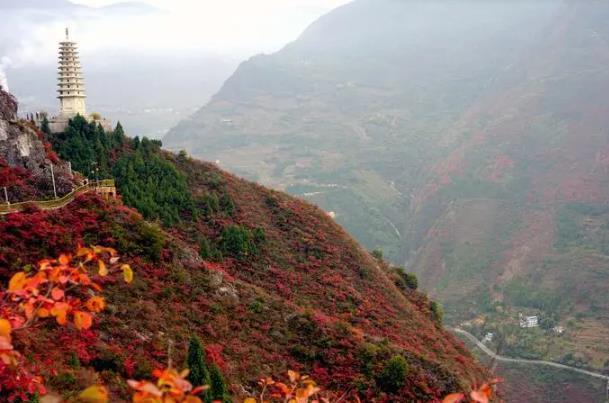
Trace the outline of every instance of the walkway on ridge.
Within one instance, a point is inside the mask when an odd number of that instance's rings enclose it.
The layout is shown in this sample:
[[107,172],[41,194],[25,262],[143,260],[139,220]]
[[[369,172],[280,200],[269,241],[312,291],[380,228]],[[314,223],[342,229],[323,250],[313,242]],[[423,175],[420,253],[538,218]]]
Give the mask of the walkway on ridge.
[[106,179],[104,180],[90,182],[82,186],[77,188],[65,195],[56,199],[39,201],[29,201],[7,204],[6,203],[0,204],[0,215],[4,215],[21,211],[31,206],[43,210],[52,210],[64,207],[71,203],[78,195],[94,191],[104,194],[108,194],[114,197],[116,196],[115,179]]

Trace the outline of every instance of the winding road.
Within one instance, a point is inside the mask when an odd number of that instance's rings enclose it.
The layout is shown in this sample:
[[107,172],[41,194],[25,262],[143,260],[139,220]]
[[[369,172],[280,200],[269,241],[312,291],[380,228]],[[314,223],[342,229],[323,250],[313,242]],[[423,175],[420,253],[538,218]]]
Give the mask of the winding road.
[[510,358],[496,354],[469,332],[459,328],[453,328],[452,331],[462,335],[474,343],[486,354],[497,361],[536,365],[540,365],[553,367],[568,370],[604,380],[609,381],[609,376],[594,372],[553,362],[540,360],[534,360]]

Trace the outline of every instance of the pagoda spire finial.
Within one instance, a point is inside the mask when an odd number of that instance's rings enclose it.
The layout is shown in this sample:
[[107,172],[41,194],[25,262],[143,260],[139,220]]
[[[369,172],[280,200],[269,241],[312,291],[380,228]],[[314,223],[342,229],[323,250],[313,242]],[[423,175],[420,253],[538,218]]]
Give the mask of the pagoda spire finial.
[[65,29],[66,41],[69,41],[69,30],[67,26]]

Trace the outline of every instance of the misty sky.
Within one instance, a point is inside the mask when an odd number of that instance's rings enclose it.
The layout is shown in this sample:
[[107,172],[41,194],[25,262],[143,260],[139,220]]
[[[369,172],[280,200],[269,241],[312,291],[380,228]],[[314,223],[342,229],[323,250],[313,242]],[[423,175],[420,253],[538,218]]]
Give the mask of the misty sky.
[[[0,70],[8,68],[18,68],[24,65],[56,63],[56,43],[61,40],[65,26],[69,26],[75,40],[80,43],[82,55],[92,57],[99,54],[108,55],[115,51],[120,54],[126,51],[130,53],[144,52],[168,55],[187,52],[229,57],[236,60],[243,60],[254,54],[274,52],[297,37],[306,27],[320,16],[350,0],[144,0],[138,1],[159,8],[158,12],[147,13],[129,12],[97,13],[85,10],[66,12],[61,9],[26,10],[22,13],[13,15],[0,26]],[[121,2],[114,0],[71,0],[72,2],[94,7],[105,6]],[[113,62],[108,58],[102,62]]]
[[[294,39],[315,19],[336,7],[349,2],[348,0],[167,0],[145,0],[144,2],[159,8],[163,12],[134,21],[121,21],[106,32],[104,40],[98,40],[99,45],[107,45],[121,38],[125,39],[127,43],[146,48],[151,47],[169,47],[189,49],[202,49],[210,52],[231,54],[240,57],[254,53],[275,51],[288,42]],[[75,2],[91,6],[109,5],[118,1],[106,0],[72,0]],[[137,23],[137,30],[132,29]]]

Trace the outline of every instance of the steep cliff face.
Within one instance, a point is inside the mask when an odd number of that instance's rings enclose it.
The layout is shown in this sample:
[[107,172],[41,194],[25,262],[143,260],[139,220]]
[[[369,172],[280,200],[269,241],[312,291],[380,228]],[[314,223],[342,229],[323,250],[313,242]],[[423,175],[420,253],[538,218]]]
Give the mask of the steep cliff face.
[[17,119],[18,104],[15,98],[0,88],[0,174],[0,186],[6,187],[10,202],[20,202],[32,197],[44,198],[53,195],[51,168],[52,164],[55,177],[55,182],[58,195],[65,194],[72,190],[75,183],[67,163],[59,160],[42,134],[34,125]]
[[16,99],[7,92],[0,86],[0,120],[11,120],[15,119],[17,114],[18,106]]

